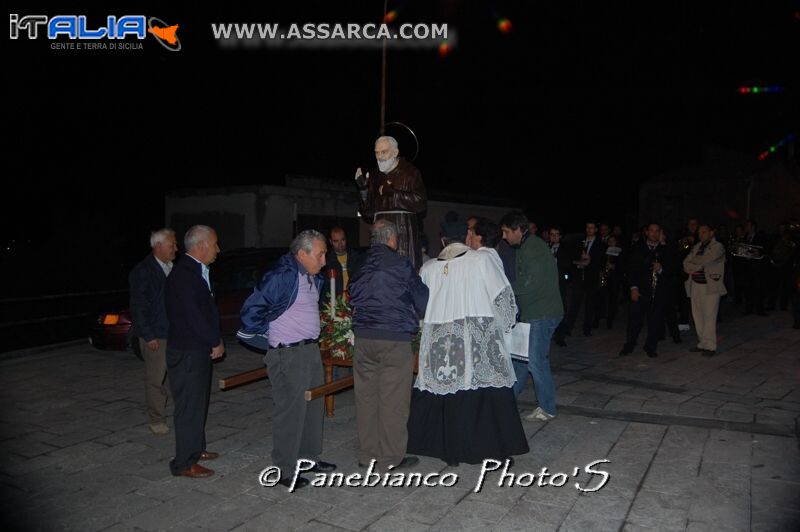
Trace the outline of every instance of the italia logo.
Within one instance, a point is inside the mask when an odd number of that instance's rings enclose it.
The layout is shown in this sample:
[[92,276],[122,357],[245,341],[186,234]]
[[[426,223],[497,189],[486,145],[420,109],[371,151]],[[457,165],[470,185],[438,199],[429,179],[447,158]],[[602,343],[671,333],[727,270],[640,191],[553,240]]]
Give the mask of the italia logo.
[[128,38],[143,40],[150,34],[168,51],[180,51],[181,45],[177,32],[179,25],[169,25],[157,17],[148,18],[142,15],[107,16],[104,25],[94,26],[89,25],[86,15],[61,15],[50,17],[43,15],[33,15],[21,16],[17,14],[9,14],[9,39],[19,39],[23,33],[30,40],[39,39],[40,30],[44,30],[47,39],[53,40],[63,36],[70,40],[100,40],[104,39],[121,40]]

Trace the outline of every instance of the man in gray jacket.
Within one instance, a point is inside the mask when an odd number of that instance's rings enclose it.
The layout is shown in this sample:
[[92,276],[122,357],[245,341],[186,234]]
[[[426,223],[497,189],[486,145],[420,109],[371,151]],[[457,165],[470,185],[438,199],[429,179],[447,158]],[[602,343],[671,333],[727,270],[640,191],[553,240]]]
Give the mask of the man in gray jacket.
[[690,276],[685,285],[687,294],[691,299],[691,307],[698,338],[698,345],[690,351],[699,352],[704,356],[713,356],[716,352],[717,347],[716,324],[720,298],[727,293],[724,283],[725,249],[723,245],[714,239],[714,230],[709,224],[701,224],[698,229],[699,241],[693,248],[683,262],[683,269]]

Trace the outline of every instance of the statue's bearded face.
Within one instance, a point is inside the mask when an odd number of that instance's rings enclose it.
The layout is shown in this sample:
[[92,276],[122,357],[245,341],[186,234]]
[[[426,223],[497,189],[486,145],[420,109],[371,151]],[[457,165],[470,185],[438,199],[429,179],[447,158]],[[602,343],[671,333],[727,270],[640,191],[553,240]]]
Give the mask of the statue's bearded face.
[[375,143],[375,155],[377,161],[388,161],[392,159],[397,157],[399,151],[392,147],[390,142],[386,140],[382,140]]
[[393,148],[390,142],[386,140],[382,140],[375,143],[375,154],[377,163],[380,171],[386,172],[392,169],[395,165],[399,153],[397,149]]

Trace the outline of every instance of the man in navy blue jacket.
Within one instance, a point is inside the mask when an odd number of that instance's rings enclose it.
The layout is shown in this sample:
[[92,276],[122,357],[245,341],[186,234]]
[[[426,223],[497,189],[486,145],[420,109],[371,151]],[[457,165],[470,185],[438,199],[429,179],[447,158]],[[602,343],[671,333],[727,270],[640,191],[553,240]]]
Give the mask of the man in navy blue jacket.
[[130,299],[133,333],[138,341],[145,365],[145,398],[150,431],[156,434],[167,434],[169,430],[165,422],[165,409],[168,397],[166,382],[167,369],[166,362],[166,344],[168,325],[164,297],[164,291],[167,277],[171,272],[177,249],[175,233],[172,229],[164,228],[151,233],[150,241],[152,252],[132,269],[129,276]]
[[396,224],[384,219],[374,221],[371,230],[371,246],[368,251],[365,263],[350,283],[351,304],[353,308],[353,327],[355,335],[354,376],[357,424],[359,440],[358,461],[363,466],[375,459],[378,468],[395,470],[415,465],[419,460],[414,456],[405,456],[408,438],[407,425],[409,414],[414,361],[411,342],[419,327],[419,321],[424,315],[428,297],[428,289],[422,282],[409,258],[397,254],[398,241]]
[[212,360],[220,358],[225,351],[220,333],[218,312],[211,288],[208,265],[214,262],[219,251],[216,232],[208,226],[196,225],[189,229],[184,238],[186,254],[177,264],[167,279],[165,291],[165,299],[169,328],[167,343],[167,362],[170,387],[175,404],[174,417],[176,444],[176,455],[169,465],[173,475],[194,478],[211,476],[215,472],[197,463],[201,460],[209,460],[219,457],[218,453],[207,451],[205,447],[205,426],[209,401],[212,370]]
[[291,243],[290,252],[282,257],[274,269],[266,273],[242,307],[241,314],[242,327],[237,335],[244,344],[266,352],[264,359],[272,387],[274,406],[272,463],[281,469],[280,485],[296,489],[308,485],[310,480],[293,474],[301,458],[316,462],[311,472],[327,473],[334,470],[337,466],[317,459],[322,450],[323,406],[322,398],[306,402],[304,391],[323,384],[324,378],[318,341],[321,326],[318,306],[323,279],[319,272],[326,263],[326,241],[324,235],[314,230],[307,230],[300,233]]

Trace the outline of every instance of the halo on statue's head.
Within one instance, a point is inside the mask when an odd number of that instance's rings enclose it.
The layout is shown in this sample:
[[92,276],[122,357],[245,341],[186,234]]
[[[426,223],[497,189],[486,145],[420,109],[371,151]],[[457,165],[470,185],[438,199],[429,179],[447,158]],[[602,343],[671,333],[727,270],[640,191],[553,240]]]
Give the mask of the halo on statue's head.
[[[413,130],[409,126],[397,121],[385,123],[383,135],[394,137],[397,141],[400,148],[401,154],[404,158],[410,162],[414,162],[418,155],[420,150],[419,140]],[[407,147],[413,143],[414,149],[413,154]]]

